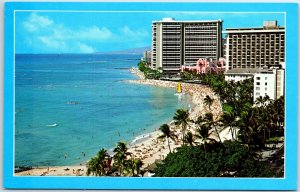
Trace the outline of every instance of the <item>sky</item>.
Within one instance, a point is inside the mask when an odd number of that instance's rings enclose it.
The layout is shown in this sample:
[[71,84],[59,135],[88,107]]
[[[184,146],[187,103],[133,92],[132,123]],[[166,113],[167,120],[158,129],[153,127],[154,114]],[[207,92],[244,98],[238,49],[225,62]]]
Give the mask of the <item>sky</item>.
[[166,17],[172,17],[176,20],[212,20],[223,19],[223,31],[227,28],[252,27],[262,27],[264,20],[277,20],[279,26],[285,26],[285,17],[283,13],[241,13],[187,12],[164,11],[158,12],[51,12],[25,11],[27,12],[18,11],[15,15],[15,27],[16,53],[88,53],[116,51],[142,47],[151,46],[152,32],[152,21],[156,21],[161,20]]

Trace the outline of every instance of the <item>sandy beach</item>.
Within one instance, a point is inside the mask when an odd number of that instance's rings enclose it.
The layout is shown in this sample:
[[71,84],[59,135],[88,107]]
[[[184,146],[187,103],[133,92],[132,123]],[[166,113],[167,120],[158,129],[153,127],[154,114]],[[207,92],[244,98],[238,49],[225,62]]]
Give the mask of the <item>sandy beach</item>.
[[[222,107],[218,97],[214,93],[208,86],[197,84],[181,83],[183,92],[191,96],[191,100],[190,119],[195,121],[198,117],[206,113],[210,112],[213,114],[214,120],[217,120],[220,116],[222,112]],[[143,166],[144,168],[158,160],[164,159],[169,152],[167,141],[162,141],[157,139],[158,136],[161,135],[160,131],[157,130],[151,133],[148,138],[141,143],[130,148],[130,152],[132,152],[137,158],[141,158],[144,164]],[[135,68],[131,68],[131,72],[137,75],[141,79],[135,80],[128,80],[125,82],[147,85],[163,87],[168,88],[173,88],[175,93],[175,91],[178,83],[176,82],[157,80],[145,79],[143,75],[140,71]],[[172,131],[174,131],[178,138],[181,138],[181,127],[177,127],[169,121],[169,125]],[[204,104],[204,99],[207,95],[214,99],[213,103],[210,109]],[[177,141],[170,141],[171,151],[181,146],[182,142],[180,139]],[[220,133],[221,139],[230,139],[230,134],[228,134],[228,130],[225,130]],[[190,132],[195,133],[196,128],[194,124],[190,123],[186,130]],[[218,137],[212,136],[216,139]]]
[[75,165],[73,166],[60,166],[42,167],[33,167],[32,169],[16,173],[15,172],[15,176],[86,176],[86,166],[84,165]]
[[[209,112],[213,113],[214,120],[217,120],[220,116],[222,112],[221,104],[218,97],[214,93],[208,86],[196,84],[182,83],[182,89],[184,93],[191,96],[190,120],[196,120],[199,116]],[[161,160],[165,158],[169,152],[167,141],[159,140],[156,138],[161,134],[158,128],[153,132],[140,137],[142,138],[134,143],[134,141],[129,144],[129,150],[136,158],[140,158],[143,162],[143,168],[145,168],[149,165],[153,164],[157,160]],[[15,173],[16,176],[34,175],[35,176],[85,176],[86,168],[84,164],[79,166],[66,166],[44,167],[37,167],[23,172]],[[131,73],[135,74],[140,78],[136,80],[126,80],[125,83],[132,83],[144,85],[158,86],[160,87],[173,88],[175,94],[175,90],[177,86],[177,82],[154,80],[145,79],[142,73],[136,68],[130,69]],[[164,122],[169,124],[172,131],[174,131],[178,138],[181,138],[181,127],[177,127],[171,122]],[[207,95],[214,99],[210,109],[204,104],[204,99]],[[182,144],[182,141],[180,140],[170,142],[171,146],[171,150],[173,151]],[[230,136],[229,131],[225,129],[220,133],[221,139],[231,139]],[[190,123],[187,128],[187,131],[192,131],[190,132],[195,133],[196,127],[193,123]]]

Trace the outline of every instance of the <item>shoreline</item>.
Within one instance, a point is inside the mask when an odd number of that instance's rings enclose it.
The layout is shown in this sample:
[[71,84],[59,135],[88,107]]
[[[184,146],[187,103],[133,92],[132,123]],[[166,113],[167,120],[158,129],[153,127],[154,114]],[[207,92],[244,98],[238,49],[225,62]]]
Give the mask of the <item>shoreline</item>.
[[[195,121],[199,116],[209,112],[213,113],[214,120],[218,119],[222,112],[222,107],[220,102],[218,98],[214,93],[210,87],[204,85],[198,84],[181,83],[182,88],[183,92],[187,94],[191,97],[190,110],[190,119]],[[143,141],[141,145],[138,145],[128,151],[132,152],[137,158],[141,158],[144,164],[142,168],[146,168],[148,166],[152,164],[157,160],[163,160],[169,152],[166,142],[160,141],[156,139],[161,133],[157,130],[150,133],[151,136]],[[145,79],[139,75],[139,71],[136,67],[130,70],[130,71],[140,77],[140,79],[134,80],[125,80],[125,82],[138,84],[145,85],[155,86],[176,89],[178,82],[166,81],[159,80]],[[178,138],[181,138],[181,129],[176,127],[172,122],[166,122],[170,127],[171,130],[174,131]],[[210,110],[206,107],[204,103],[204,98],[208,95],[214,99],[213,103]],[[176,148],[181,146],[182,142],[178,140],[174,142],[170,140],[170,146],[172,151]],[[190,124],[187,129],[187,131],[192,131],[190,132],[195,133],[196,128],[194,124]],[[224,131],[222,136],[228,138]],[[144,156],[140,154],[143,152]]]
[[[158,140],[157,137],[161,134],[157,127],[154,131],[137,136],[134,140],[127,144],[128,148],[128,152],[132,153],[134,157],[142,160],[143,164],[142,168],[144,169],[159,160],[163,160],[169,152],[167,141]],[[213,113],[214,120],[218,119],[222,112],[222,107],[218,98],[208,86],[197,84],[181,83],[183,92],[191,97],[190,119],[195,121],[199,116],[209,112]],[[15,176],[86,176],[86,165],[71,165],[69,166],[53,166],[45,167],[41,166],[37,167],[33,167],[29,170],[14,173]],[[130,83],[162,87],[175,89],[177,86],[177,82],[159,80],[145,79],[144,75],[136,68],[131,68],[129,71],[140,79],[130,80],[126,80],[123,82]],[[176,127],[172,122],[163,122],[169,125],[171,130],[181,139],[181,129]],[[204,98],[208,95],[214,99],[211,109],[204,105]],[[170,141],[170,146],[172,151],[181,146],[182,142],[183,141],[178,140],[174,141]],[[194,134],[196,129],[195,125],[191,124],[189,125],[186,131],[190,131]],[[225,134],[226,129],[224,132],[223,137],[228,138],[229,136]],[[140,136],[141,141],[137,140]],[[132,143],[135,141],[136,139],[136,143]]]

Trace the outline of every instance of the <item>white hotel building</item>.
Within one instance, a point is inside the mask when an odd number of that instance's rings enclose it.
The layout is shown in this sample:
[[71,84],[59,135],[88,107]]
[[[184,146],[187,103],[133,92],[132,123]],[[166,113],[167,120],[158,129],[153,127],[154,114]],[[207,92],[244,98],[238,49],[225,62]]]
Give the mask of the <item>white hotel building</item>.
[[285,28],[277,25],[277,21],[265,21],[262,28],[227,28],[223,33],[227,34],[226,43],[226,51],[225,55],[226,61],[226,70],[237,68],[259,68],[264,66],[273,67],[280,67],[280,63],[285,62]]
[[272,69],[256,68],[251,69],[251,68],[246,69],[244,68],[234,68],[236,69],[227,70],[225,73],[225,80],[228,81],[232,81],[236,82],[238,81],[242,81],[246,79],[253,78],[254,80],[254,88],[253,97],[254,101],[260,96],[265,97],[263,96],[267,95],[272,99],[278,99],[279,97],[284,95],[285,89],[284,90],[285,84],[285,70],[276,68]]
[[285,91],[284,88],[285,77],[285,73],[284,69],[276,69],[272,70],[262,70],[259,72],[254,74],[254,101],[260,96],[264,97],[264,96],[268,95],[273,100],[277,99],[281,96],[283,96]]
[[254,101],[260,96],[268,95],[272,99],[276,99],[284,95],[285,85],[285,28],[277,25],[277,21],[265,21],[262,28],[230,28],[223,32],[227,34],[226,41],[226,55],[225,53],[226,64],[225,81],[234,81],[236,82],[250,78],[254,78]]
[[180,67],[185,64],[195,64],[199,58],[210,58],[217,61],[222,55],[222,20],[212,20],[206,21],[202,20],[196,21],[177,21],[172,18],[165,18],[161,21],[153,21],[152,28],[152,56],[151,67],[171,73],[177,73],[180,71]]

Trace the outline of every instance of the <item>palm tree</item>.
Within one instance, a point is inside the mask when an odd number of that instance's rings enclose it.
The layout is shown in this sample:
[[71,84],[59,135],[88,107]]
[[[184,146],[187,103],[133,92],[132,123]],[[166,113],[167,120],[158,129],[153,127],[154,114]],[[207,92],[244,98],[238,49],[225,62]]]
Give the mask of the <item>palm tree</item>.
[[265,104],[269,104],[269,103],[271,100],[269,96],[270,95],[265,95],[263,98],[263,100]]
[[216,123],[213,119],[213,114],[211,113],[206,113],[204,117],[205,124],[206,124],[211,128],[213,127],[214,128],[216,133],[218,137],[220,142],[221,142],[221,140],[219,132],[217,128]]
[[204,99],[204,104],[209,107],[209,110],[210,108],[213,103],[214,99],[213,99],[207,95],[206,96]]
[[236,87],[234,82],[233,81],[229,81],[224,88],[225,90],[225,94],[226,102],[230,104],[234,104],[236,99],[236,97],[235,93],[236,93],[235,89]]
[[125,143],[123,142],[118,142],[117,146],[116,147],[113,151],[114,153],[115,151],[115,155],[113,156],[114,162],[115,160],[114,165],[117,167],[120,174],[121,176],[123,173],[123,172],[125,165],[125,160],[128,158],[126,157],[132,154],[126,151],[128,150],[128,149]]
[[203,117],[204,116],[199,116],[195,122],[195,123],[199,125],[204,123],[205,121]]
[[229,127],[230,132],[231,130],[232,139],[234,140],[236,136],[236,132],[233,130],[233,126],[237,125],[236,124],[236,118],[235,113],[231,111],[229,112],[230,111],[225,111],[222,115],[219,121],[220,121],[220,122],[224,129],[227,127]]
[[262,96],[260,96],[256,98],[255,103],[255,104],[259,106],[263,106],[264,102],[264,100]]
[[272,116],[275,126],[276,124],[277,129],[283,127],[284,119],[284,98],[281,96],[280,98],[275,100],[272,104],[273,116]]
[[162,139],[167,138],[168,145],[170,153],[171,153],[170,143],[169,139],[172,139],[174,142],[176,137],[177,137],[170,129],[169,125],[167,124],[162,124],[164,125],[160,126],[159,130],[164,134],[160,136],[159,135],[158,139]]
[[202,140],[204,144],[205,155],[206,157],[206,146],[207,140],[214,141],[215,141],[214,139],[210,138],[210,126],[208,124],[204,124],[200,126],[201,127],[197,129],[197,135],[196,133],[195,137],[200,139]]
[[262,132],[263,132],[263,146],[265,146],[266,136],[266,131],[268,131],[269,133],[269,137],[270,139],[270,130],[272,125],[272,121],[271,116],[270,114],[265,113],[265,111],[262,111],[260,114],[260,116],[256,117],[256,119],[258,122],[258,126],[257,128],[258,134]]
[[97,154],[97,155],[90,160],[87,164],[87,170],[86,174],[88,175],[92,174],[96,176],[102,176],[106,174],[105,169],[105,168],[107,165],[108,160],[109,156],[107,152],[103,147]]
[[190,131],[188,132],[187,133],[184,138],[184,142],[190,144],[188,145],[193,146],[194,141],[194,137],[192,133]]
[[133,175],[135,176],[136,175],[140,175],[141,173],[141,168],[143,164],[142,160],[138,159],[134,159],[134,164],[133,162],[135,172],[137,173]]
[[190,121],[189,117],[189,113],[188,110],[182,109],[178,109],[175,113],[174,117],[172,118],[175,120],[174,124],[178,126],[181,125],[182,127],[182,140],[184,144],[184,137],[187,126],[189,121]]
[[240,116],[240,118],[237,122],[240,129],[239,132],[239,134],[241,141],[249,147],[252,142],[253,144],[254,135],[259,125],[258,126],[258,122],[254,115],[255,114],[255,110],[253,109],[248,110],[250,111],[243,111]]
[[227,87],[228,85],[226,81],[219,81],[219,83],[214,86],[213,89],[216,95],[218,95],[219,99],[222,105],[223,104],[224,104],[225,101],[226,103],[227,94],[226,89],[227,91]]
[[141,173],[141,169],[139,168],[141,168],[143,164],[141,160],[140,159],[136,159],[132,157],[130,159],[126,160],[124,164],[125,164],[124,170],[126,171],[126,175],[129,176],[134,176],[134,177],[139,175]]

